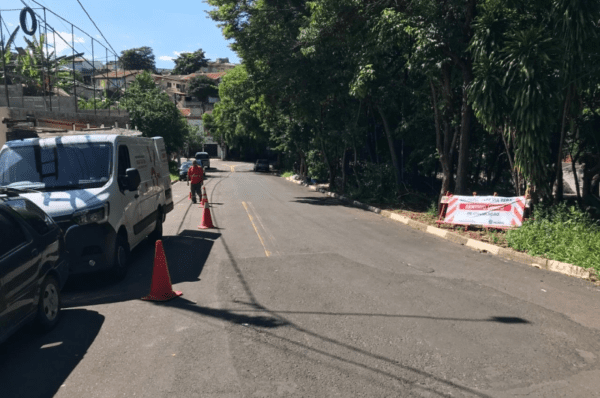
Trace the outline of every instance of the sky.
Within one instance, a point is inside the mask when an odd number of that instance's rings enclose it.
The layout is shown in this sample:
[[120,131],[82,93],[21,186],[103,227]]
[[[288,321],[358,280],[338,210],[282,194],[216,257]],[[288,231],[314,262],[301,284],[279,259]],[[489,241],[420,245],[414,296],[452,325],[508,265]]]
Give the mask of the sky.
[[[170,69],[174,67],[173,59],[183,52],[193,52],[202,48],[206,57],[213,61],[217,58],[228,58],[231,63],[241,63],[238,57],[229,47],[229,43],[223,36],[217,24],[208,17],[207,12],[211,7],[203,1],[183,0],[163,1],[151,0],[79,0],[118,55],[124,50],[144,46],[152,47],[157,67]],[[103,43],[110,49],[94,25],[76,0],[35,0],[42,6],[47,8],[78,27],[94,38],[94,56],[96,60],[105,61],[105,49],[98,45],[98,41]],[[7,33],[6,27],[12,32],[19,24],[19,14],[25,3],[32,8],[42,8],[31,0],[0,0],[5,40]],[[72,42],[71,25],[46,11],[48,24],[66,41]],[[84,52],[85,59],[92,59],[92,38],[75,28],[75,52]],[[58,56],[71,54],[72,49],[57,36],[56,41],[56,48]],[[17,46],[25,47],[22,37],[26,34],[21,30],[18,34]],[[49,34],[49,45],[54,44],[53,36]],[[36,9],[36,13],[43,15],[43,9]],[[109,55],[109,60],[113,60],[115,56]]]

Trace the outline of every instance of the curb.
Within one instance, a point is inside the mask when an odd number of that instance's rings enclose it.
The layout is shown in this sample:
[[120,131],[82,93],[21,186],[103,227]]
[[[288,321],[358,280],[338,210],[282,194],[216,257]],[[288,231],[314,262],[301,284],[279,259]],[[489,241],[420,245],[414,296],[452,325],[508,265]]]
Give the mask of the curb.
[[367,205],[338,194],[327,191],[324,189],[313,186],[300,181],[293,180],[292,177],[285,177],[285,179],[299,185],[306,186],[311,190],[320,192],[326,195],[343,201],[355,207],[376,213],[393,220],[407,225],[413,228],[468,247],[483,253],[488,253],[499,256],[505,259],[532,266],[539,269],[543,269],[582,279],[586,279],[594,282],[598,281],[596,273],[575,265],[533,256],[520,252],[462,236],[453,232],[428,225],[411,219],[402,215]]

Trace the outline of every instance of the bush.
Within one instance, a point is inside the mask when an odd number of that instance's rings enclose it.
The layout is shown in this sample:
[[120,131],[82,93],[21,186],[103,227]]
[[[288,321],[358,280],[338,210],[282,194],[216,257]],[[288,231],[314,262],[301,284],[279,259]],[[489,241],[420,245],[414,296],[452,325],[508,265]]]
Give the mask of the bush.
[[[361,201],[368,203],[378,204],[395,203],[397,200],[397,191],[395,183],[395,175],[392,166],[388,164],[378,164],[367,162],[359,162],[355,167],[360,183],[360,187],[356,185],[348,187],[347,191],[349,196]],[[347,182],[351,183],[357,179],[349,177]]]
[[328,168],[324,161],[321,151],[316,150],[312,150],[308,152],[306,160],[308,168],[308,176],[318,181],[323,181],[328,179],[329,173]]
[[568,206],[563,203],[556,206],[535,208],[533,219],[524,222],[521,228],[507,232],[507,238],[508,244],[515,249],[536,256],[543,256],[555,260],[569,263],[586,268],[590,268],[600,271],[600,226],[586,213],[574,206]]

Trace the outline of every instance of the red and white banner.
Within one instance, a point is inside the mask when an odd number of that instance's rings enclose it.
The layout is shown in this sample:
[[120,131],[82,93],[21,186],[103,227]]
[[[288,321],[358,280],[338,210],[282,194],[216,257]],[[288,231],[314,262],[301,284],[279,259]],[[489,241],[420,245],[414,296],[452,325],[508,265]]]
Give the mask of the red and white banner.
[[450,196],[448,199],[448,206],[444,221],[446,223],[465,225],[480,225],[486,227],[502,228],[513,227],[518,227],[522,225],[524,209],[526,205],[526,201],[525,197],[472,196]]

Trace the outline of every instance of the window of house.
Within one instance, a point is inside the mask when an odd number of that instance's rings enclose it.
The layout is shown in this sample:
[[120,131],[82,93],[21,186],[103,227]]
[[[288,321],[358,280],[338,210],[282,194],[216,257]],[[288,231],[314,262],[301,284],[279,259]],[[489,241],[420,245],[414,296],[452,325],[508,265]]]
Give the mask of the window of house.
[[180,87],[179,83],[178,85],[177,83],[176,88],[179,89]]
[[168,89],[169,88],[173,87],[172,86],[172,85],[169,81],[167,84]]

